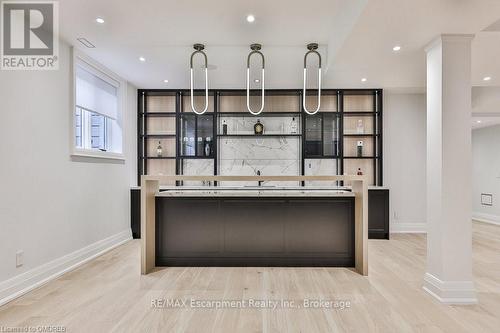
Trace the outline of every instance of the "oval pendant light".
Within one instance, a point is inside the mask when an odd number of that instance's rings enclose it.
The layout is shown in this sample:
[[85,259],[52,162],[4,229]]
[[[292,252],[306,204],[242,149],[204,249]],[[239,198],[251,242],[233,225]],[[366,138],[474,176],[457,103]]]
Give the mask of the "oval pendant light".
[[[190,92],[191,108],[193,112],[200,115],[205,113],[207,111],[209,103],[208,86],[208,63],[207,56],[204,51],[205,46],[202,44],[194,44],[193,47],[196,50],[191,54],[190,63]],[[205,66],[205,105],[203,111],[197,111],[194,105],[194,77],[193,60],[194,56],[199,53],[202,54],[204,58]]]
[[[304,55],[303,86],[303,108],[306,113],[312,115],[316,114],[320,110],[321,100],[321,55],[317,51],[318,47],[318,43],[311,43],[307,45],[308,52]],[[318,99],[317,106],[316,110],[312,111],[307,110],[306,104],[306,100],[307,94],[306,96],[307,74],[307,57],[312,53],[317,55],[319,59],[318,76]]]
[[[254,115],[259,115],[263,111],[265,103],[264,98],[265,100],[265,62],[264,55],[260,51],[262,47],[261,44],[251,44],[250,47],[252,51],[249,54],[247,60],[247,73],[246,80],[247,98],[246,102],[247,108],[250,113]],[[251,56],[255,54],[260,55],[262,59],[261,82],[261,106],[259,111],[255,112],[251,110],[250,103],[250,64]]]

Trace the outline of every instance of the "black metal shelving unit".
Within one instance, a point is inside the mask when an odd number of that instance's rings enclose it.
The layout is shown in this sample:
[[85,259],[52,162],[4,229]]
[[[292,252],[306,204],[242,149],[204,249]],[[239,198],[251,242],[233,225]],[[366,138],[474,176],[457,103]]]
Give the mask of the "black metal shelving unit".
[[[183,174],[183,160],[190,159],[213,159],[213,175],[218,174],[218,153],[219,140],[225,138],[237,138],[298,137],[301,145],[300,168],[300,174],[304,176],[306,160],[312,160],[323,159],[336,161],[336,174],[343,174],[345,169],[351,168],[345,172],[352,172],[353,165],[367,165],[365,161],[372,160],[373,183],[377,185],[383,185],[383,124],[382,89],[322,89],[322,96],[336,96],[335,110],[322,110],[312,116],[305,113],[302,106],[302,90],[292,89],[280,89],[266,90],[266,97],[275,96],[296,98],[297,104],[293,104],[292,111],[285,108],[269,111],[265,111],[258,115],[253,115],[245,110],[233,111],[221,110],[221,99],[227,96],[246,98],[246,91],[230,89],[209,91],[213,109],[201,116],[184,110],[184,99],[189,97],[189,90],[138,90],[138,179],[140,184],[140,175],[148,173],[148,165],[156,160],[173,160],[175,164],[175,174]],[[225,117],[243,117],[256,120],[268,117],[295,117],[300,125],[298,134],[280,133],[273,133],[260,135],[250,134],[221,134],[219,120]],[[198,143],[198,125],[199,117],[212,117],[212,129],[210,133],[212,140],[212,150],[210,156],[200,156],[197,148],[194,155],[184,155],[182,149],[181,127],[184,117],[193,117],[195,125],[195,147]],[[320,144],[324,146],[318,154],[309,153],[306,148],[309,144],[307,132],[307,122],[310,117],[321,118]],[[175,139],[175,156],[148,156],[148,139]],[[175,133],[163,134],[151,133],[148,128],[148,119],[161,119],[166,117],[175,117]],[[149,96],[167,96],[175,99],[175,112],[166,112],[150,111],[148,100]],[[371,143],[374,152],[360,157],[345,152],[353,149],[352,145],[347,147],[345,140],[353,140],[359,138]],[[345,133],[344,125],[350,122],[353,117],[371,121],[373,132],[365,133]],[[325,118],[334,118],[335,126],[333,143],[327,143],[335,149],[330,152],[325,152]],[[352,109],[348,99],[353,96],[367,96],[372,99],[371,106],[357,109]],[[203,95],[204,91],[196,91],[195,94]],[[314,95],[314,91],[308,92],[308,96]],[[364,163],[356,164],[357,160]]]

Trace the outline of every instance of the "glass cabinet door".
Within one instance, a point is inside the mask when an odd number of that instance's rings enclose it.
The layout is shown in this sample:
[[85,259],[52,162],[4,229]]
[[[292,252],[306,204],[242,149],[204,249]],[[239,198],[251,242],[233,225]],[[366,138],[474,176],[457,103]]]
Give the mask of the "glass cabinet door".
[[204,115],[198,116],[197,123],[197,156],[209,157],[213,157],[214,146],[213,148],[214,143],[213,132],[213,115]]
[[180,146],[181,156],[186,157],[213,157],[214,146],[213,135],[213,115],[205,115],[183,114],[180,117]]
[[308,115],[305,119],[305,156],[322,156],[323,152],[322,141],[322,119],[321,115],[314,115],[310,116]]
[[339,139],[338,135],[339,123],[337,115],[333,114],[324,114],[323,117],[323,156],[333,157],[339,155]]
[[195,142],[196,140],[196,119],[195,115],[187,115],[183,114],[180,118],[180,152],[181,156],[196,156]]

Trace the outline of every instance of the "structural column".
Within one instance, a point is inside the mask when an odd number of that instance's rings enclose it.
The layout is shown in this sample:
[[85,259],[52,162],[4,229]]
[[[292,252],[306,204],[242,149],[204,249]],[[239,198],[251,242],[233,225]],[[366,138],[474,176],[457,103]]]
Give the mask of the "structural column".
[[472,35],[441,35],[427,47],[427,192],[427,266],[424,281],[424,289],[443,303],[458,304],[477,303],[472,276],[472,163],[471,140],[471,47]]

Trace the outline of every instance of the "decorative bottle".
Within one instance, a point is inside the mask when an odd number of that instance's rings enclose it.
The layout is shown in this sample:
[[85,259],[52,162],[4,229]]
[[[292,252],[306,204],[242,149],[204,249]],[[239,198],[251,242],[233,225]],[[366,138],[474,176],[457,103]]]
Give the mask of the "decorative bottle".
[[297,134],[298,125],[296,120],[294,116],[290,124],[290,133],[293,134]]
[[357,157],[363,157],[363,150],[364,142],[362,141],[358,141],[357,144]]
[[257,120],[257,122],[254,126],[254,134],[257,135],[262,135],[264,131],[264,125],[259,121],[261,120]]
[[207,137],[205,143],[204,152],[206,157],[209,157],[211,154],[211,137]]
[[223,134],[222,132],[223,135],[227,135],[227,130],[228,128],[226,120],[223,120],[222,130]]
[[158,144],[156,151],[157,155],[157,157],[162,157],[163,150],[161,145],[161,141],[159,141]]
[[364,134],[364,129],[363,120],[361,119],[359,119],[357,123],[357,134]]

